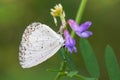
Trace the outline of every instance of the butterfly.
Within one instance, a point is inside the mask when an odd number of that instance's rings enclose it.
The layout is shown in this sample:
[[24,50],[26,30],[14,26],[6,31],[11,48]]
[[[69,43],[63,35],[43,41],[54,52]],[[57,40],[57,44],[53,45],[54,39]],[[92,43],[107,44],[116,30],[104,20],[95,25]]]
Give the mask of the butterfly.
[[20,64],[22,67],[23,68],[29,68],[37,65],[45,61],[54,55],[64,44],[64,40],[62,36],[62,35],[57,33],[48,26],[44,24],[37,22],[35,22],[28,26],[27,27],[24,32],[22,36],[22,38],[19,48],[19,58]]

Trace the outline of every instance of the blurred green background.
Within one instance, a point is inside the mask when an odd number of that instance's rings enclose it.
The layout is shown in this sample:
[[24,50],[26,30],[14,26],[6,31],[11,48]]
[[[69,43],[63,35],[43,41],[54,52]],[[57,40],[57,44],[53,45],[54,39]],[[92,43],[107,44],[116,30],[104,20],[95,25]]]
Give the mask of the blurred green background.
[[[0,80],[53,80],[56,74],[56,72],[47,72],[46,69],[50,69],[52,68],[59,69],[60,64],[61,60],[60,56],[56,54],[51,58],[45,62],[35,67],[28,69],[22,69],[20,65],[19,66],[18,54],[19,50],[19,46],[21,39],[22,34],[27,25],[31,24],[33,22],[40,22],[46,24],[50,26],[56,31],[58,30],[53,21],[53,19],[51,15],[50,14],[50,8],[54,8],[52,7],[59,3],[63,5],[66,15],[66,19],[67,21],[70,17],[71,18],[75,19],[76,13],[79,6],[79,4],[81,0],[0,0]],[[120,44],[119,46],[120,40],[120,0],[88,0],[88,1],[84,14],[82,18],[82,22],[89,20],[93,22],[93,24],[90,30],[93,31],[94,35],[88,39],[92,46],[95,52],[100,68],[100,80],[109,80],[107,71],[106,69],[104,56],[105,54],[105,45],[110,44],[113,48],[116,54],[117,59],[120,66]],[[72,54],[72,57],[77,67],[81,74],[89,77],[89,75],[85,67],[85,65],[82,57],[80,53],[80,50],[78,50],[78,54]],[[69,78],[65,79],[64,78],[61,80],[77,80],[75,79],[71,79]]]

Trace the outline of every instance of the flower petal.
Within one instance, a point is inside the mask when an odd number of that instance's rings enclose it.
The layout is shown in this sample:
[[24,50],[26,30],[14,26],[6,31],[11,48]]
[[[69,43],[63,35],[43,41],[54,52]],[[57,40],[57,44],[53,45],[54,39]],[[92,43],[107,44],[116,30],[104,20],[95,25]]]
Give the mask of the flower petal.
[[66,40],[67,39],[70,37],[68,30],[64,30],[64,34]]
[[68,23],[74,32],[79,36],[83,38],[87,38],[92,35],[92,32],[91,31],[87,31],[88,29],[92,24],[92,22],[91,21],[87,21],[79,26],[74,20],[70,19],[69,18]]
[[91,31],[85,31],[81,33],[80,32],[76,32],[76,34],[82,38],[87,38],[93,34]]
[[79,26],[79,31],[82,32],[87,30],[92,24],[92,22],[90,21],[88,21],[84,23]]
[[69,18],[68,23],[73,30],[76,31],[78,30],[79,26],[74,20],[70,19]]
[[68,31],[69,30],[64,30],[65,43],[65,46],[71,54],[73,51],[76,52],[77,52],[77,50],[75,46],[76,43],[74,39],[72,38],[71,37]]

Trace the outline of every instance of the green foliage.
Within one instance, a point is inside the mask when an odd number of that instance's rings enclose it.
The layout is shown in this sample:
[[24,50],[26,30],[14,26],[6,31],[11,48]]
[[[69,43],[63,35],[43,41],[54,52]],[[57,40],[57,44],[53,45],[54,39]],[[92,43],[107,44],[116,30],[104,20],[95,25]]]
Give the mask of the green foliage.
[[86,67],[89,73],[92,77],[98,78],[100,74],[98,64],[97,62],[93,51],[92,48],[89,43],[86,39],[81,39],[80,41],[80,45],[81,53],[83,57]]
[[83,77],[85,78],[80,80],[97,80],[99,79],[93,78],[89,78]]
[[81,75],[76,74],[76,75],[73,76],[79,78],[79,80],[99,80],[96,78],[91,78],[85,77]]
[[110,80],[120,80],[120,70],[118,65],[117,60],[115,56],[115,54],[112,48],[113,47],[111,47],[108,45],[107,44],[105,51],[105,57],[106,65],[108,72]]
[[78,74],[78,71],[70,71],[67,75],[68,77],[72,77]]

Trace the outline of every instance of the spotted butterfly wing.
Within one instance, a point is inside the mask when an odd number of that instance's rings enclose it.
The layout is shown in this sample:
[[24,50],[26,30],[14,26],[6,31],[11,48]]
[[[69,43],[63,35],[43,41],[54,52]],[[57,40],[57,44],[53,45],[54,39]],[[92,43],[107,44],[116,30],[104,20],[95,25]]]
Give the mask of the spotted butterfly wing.
[[22,38],[21,43],[19,49],[19,57],[20,63],[23,68],[29,68],[37,65],[43,62],[52,56],[60,49],[63,44],[64,41],[62,36],[59,34],[58,34],[54,31],[48,26],[44,24],[38,23],[33,23],[27,27],[24,32]]

